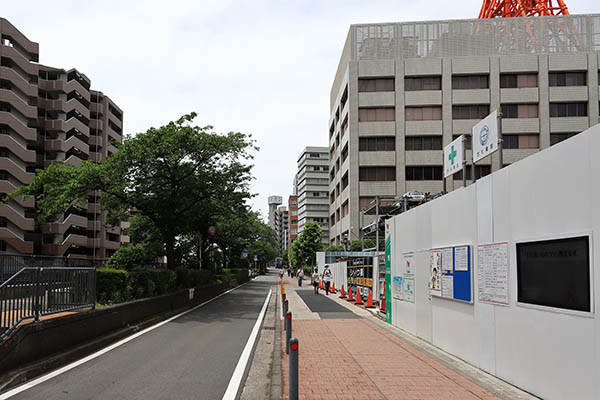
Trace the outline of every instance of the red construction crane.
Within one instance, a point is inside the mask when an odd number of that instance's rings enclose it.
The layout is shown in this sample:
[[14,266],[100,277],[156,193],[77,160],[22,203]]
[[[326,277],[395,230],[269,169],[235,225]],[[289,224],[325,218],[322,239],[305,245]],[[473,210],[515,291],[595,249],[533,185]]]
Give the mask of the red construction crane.
[[563,0],[556,0],[557,5],[553,5],[553,0],[484,0],[478,18],[483,19],[487,18],[506,17],[550,16],[555,15],[569,15],[568,9]]

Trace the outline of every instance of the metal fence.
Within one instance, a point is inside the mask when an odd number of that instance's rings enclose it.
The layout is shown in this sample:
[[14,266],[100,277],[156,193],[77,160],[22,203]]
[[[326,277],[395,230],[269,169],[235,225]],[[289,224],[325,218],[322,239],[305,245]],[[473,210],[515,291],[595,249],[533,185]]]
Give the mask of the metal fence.
[[24,268],[70,268],[93,267],[101,267],[105,265],[106,259],[97,260],[83,259],[62,257],[40,256],[16,255],[0,255],[0,283],[5,281]]
[[0,284],[0,340],[24,320],[31,319],[38,320],[41,316],[88,307],[95,308],[96,292],[96,268],[82,268],[78,267],[60,268],[25,267]]

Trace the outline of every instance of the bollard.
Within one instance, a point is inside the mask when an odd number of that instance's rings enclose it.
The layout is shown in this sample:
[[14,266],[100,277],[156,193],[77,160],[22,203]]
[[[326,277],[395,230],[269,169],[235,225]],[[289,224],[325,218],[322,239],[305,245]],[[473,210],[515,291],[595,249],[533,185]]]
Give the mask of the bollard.
[[282,295],[282,304],[286,299],[286,295],[284,292]]
[[289,344],[291,336],[292,330],[292,313],[287,311],[285,320],[286,332],[286,354],[289,354]]
[[289,400],[298,400],[298,356],[299,344],[297,338],[294,337],[290,339],[289,371]]
[[283,307],[283,315],[285,318],[285,316],[288,311],[288,302],[287,298],[284,302]]

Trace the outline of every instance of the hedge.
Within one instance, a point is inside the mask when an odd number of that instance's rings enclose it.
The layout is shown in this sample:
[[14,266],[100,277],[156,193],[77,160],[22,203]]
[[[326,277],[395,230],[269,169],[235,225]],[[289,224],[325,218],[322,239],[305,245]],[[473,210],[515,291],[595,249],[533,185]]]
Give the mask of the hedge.
[[98,268],[97,273],[97,302],[101,304],[116,303],[160,295],[172,292],[178,289],[202,286],[215,282],[218,278],[225,283],[235,279],[239,284],[249,280],[248,269],[223,269],[223,273],[216,276],[210,271],[204,270],[178,270],[137,268],[130,271],[110,268]]

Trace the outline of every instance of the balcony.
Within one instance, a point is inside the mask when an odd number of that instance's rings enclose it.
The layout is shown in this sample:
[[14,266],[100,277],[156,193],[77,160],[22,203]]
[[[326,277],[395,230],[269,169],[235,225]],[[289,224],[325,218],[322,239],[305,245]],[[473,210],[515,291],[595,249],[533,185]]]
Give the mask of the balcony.
[[100,115],[104,114],[104,105],[101,103],[96,103],[92,102],[90,105],[90,111],[95,113],[102,114]]

